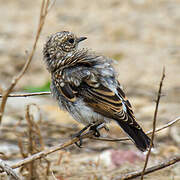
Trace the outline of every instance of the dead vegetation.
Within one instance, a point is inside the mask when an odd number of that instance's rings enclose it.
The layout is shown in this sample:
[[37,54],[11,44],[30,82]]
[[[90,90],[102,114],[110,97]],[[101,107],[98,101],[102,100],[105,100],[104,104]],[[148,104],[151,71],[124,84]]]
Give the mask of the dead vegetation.
[[[53,134],[56,130],[60,134],[59,137],[60,143],[53,145],[47,139],[51,133],[49,128],[50,124],[53,125],[53,122],[43,122],[43,119],[41,115],[41,109],[35,104],[28,104],[25,109],[25,118],[17,122],[13,127],[12,132],[16,138],[16,142],[19,152],[16,156],[18,160],[10,164],[6,161],[12,159],[7,155],[1,152],[0,169],[0,179],[7,179],[8,176],[17,180],[25,178],[26,179],[59,179],[59,180],[76,179],[132,179],[140,176],[142,180],[146,174],[150,174],[149,177],[156,177],[156,171],[162,169],[165,171],[169,171],[168,167],[178,163],[180,161],[179,149],[172,148],[169,154],[173,154],[168,158],[162,156],[160,157],[153,155],[154,162],[158,161],[158,163],[153,163],[147,168],[148,161],[151,153],[151,147],[149,150],[145,159],[145,164],[142,160],[140,166],[133,169],[127,165],[127,169],[121,173],[117,167],[113,169],[103,168],[104,165],[100,165],[100,158],[94,161],[82,162],[77,163],[77,166],[81,169],[80,172],[75,172],[73,167],[75,163],[72,163],[73,159],[75,161],[80,158],[74,158],[74,156],[79,156],[82,152],[77,152],[73,155],[70,154],[74,143],[78,141],[78,138],[68,139],[66,133],[70,135],[69,131],[78,131],[78,127],[67,126],[62,124],[57,130],[54,127]],[[45,22],[45,19],[54,2],[50,5],[49,0],[43,0],[42,3],[40,13],[39,22],[35,39],[31,52],[27,54],[27,59],[25,64],[17,76],[14,76],[9,86],[5,89],[0,87],[1,96],[0,117],[1,127],[3,123],[3,117],[6,107],[8,97],[22,97],[44,95],[49,95],[49,92],[31,93],[23,93],[11,94],[11,93],[18,82],[23,76],[28,69],[34,55],[39,37]],[[152,143],[157,133],[165,129],[170,129],[166,138],[174,139],[174,135],[171,131],[171,126],[179,126],[176,124],[180,121],[180,117],[168,122],[157,128],[156,121],[159,121],[157,116],[160,99],[162,95],[162,88],[165,75],[165,70],[163,69],[162,77],[160,83],[156,103],[153,119],[153,123],[151,124],[152,130],[146,134],[151,134]],[[84,146],[88,144],[108,142],[123,143],[130,139],[126,138],[115,139],[107,137],[103,138],[93,138],[93,131],[88,131],[81,137],[85,139]],[[109,143],[107,147],[103,147],[91,149],[94,152],[102,151],[104,149],[109,149]],[[93,157],[82,154],[82,159],[93,159]],[[178,148],[179,146],[178,141],[175,140]],[[59,154],[54,154],[57,150]],[[45,131],[46,131],[46,137],[44,137]],[[176,130],[175,135],[179,133]],[[165,143],[165,147],[169,145]],[[82,166],[86,167],[83,170]],[[58,125],[54,124],[56,128]],[[47,146],[48,143],[51,147]],[[18,171],[14,170],[18,168]],[[127,171],[128,168],[131,169]]]

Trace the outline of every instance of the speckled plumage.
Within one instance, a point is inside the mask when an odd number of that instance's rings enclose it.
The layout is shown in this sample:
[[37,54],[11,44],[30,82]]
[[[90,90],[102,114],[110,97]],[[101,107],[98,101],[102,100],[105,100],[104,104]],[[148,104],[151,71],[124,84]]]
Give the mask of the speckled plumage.
[[72,33],[65,31],[61,31],[50,36],[45,44],[43,51],[44,59],[51,74],[52,83],[51,84],[51,90],[53,95],[58,101],[60,108],[68,111],[72,115],[74,119],[85,125],[96,122],[103,123],[111,120],[115,120],[129,136],[138,148],[142,151],[146,151],[150,144],[150,140],[136,121],[130,102],[127,99],[117,79],[116,74],[112,66],[113,60],[103,56],[94,53],[86,49],[78,49],[79,42],[86,39],[85,37],[78,38]]

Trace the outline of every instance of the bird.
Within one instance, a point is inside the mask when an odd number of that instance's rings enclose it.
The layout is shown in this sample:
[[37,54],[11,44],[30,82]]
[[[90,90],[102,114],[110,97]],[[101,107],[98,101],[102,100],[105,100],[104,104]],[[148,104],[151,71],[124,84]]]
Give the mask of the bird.
[[77,135],[79,136],[83,131],[89,127],[95,131],[94,135],[99,137],[98,127],[99,125],[108,123],[112,120],[116,122],[129,137],[139,150],[144,152],[149,149],[151,140],[145,133],[141,127],[136,121],[132,107],[124,92],[122,87],[117,78],[117,73],[114,68],[113,65],[114,60],[110,58],[106,57],[86,48],[78,48],[79,43],[87,39],[87,37],[77,37],[74,33],[67,31],[60,31],[62,32],[57,32],[49,36],[43,47],[43,59],[51,76],[51,83],[50,88],[54,98],[57,100],[60,108],[66,111],[77,121],[86,127]]

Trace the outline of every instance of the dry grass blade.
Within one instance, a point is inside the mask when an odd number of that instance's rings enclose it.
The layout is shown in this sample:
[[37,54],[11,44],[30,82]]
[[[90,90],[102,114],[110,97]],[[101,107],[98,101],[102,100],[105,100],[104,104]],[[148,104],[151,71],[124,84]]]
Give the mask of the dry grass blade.
[[2,99],[0,107],[0,123],[1,123],[4,112],[4,111],[8,96],[13,89],[17,83],[21,78],[24,74],[28,68],[31,62],[35,52],[38,40],[44,24],[45,20],[46,17],[48,12],[49,0],[43,0],[40,12],[40,16],[39,23],[35,39],[32,50],[28,57],[26,62],[19,74],[16,76],[14,76],[11,83],[7,89],[2,91]]
[[161,79],[159,87],[157,99],[156,104],[154,115],[153,120],[153,131],[152,133],[150,146],[147,154],[146,157],[144,166],[141,177],[141,180],[143,180],[144,176],[145,170],[147,166],[151,151],[152,146],[153,148],[153,143],[155,134],[156,126],[157,115],[159,103],[160,102],[161,94],[163,83],[165,76],[165,68],[163,68],[162,76]]

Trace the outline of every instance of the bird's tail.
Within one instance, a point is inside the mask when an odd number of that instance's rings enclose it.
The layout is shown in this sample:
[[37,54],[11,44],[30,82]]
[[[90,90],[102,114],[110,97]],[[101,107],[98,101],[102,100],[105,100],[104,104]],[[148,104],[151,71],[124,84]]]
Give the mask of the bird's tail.
[[148,149],[150,145],[151,139],[144,133],[142,129],[139,129],[130,125],[125,122],[121,120],[116,120],[117,122],[125,132],[126,133],[127,133],[130,138],[139,150],[143,151],[143,152],[148,150]]

